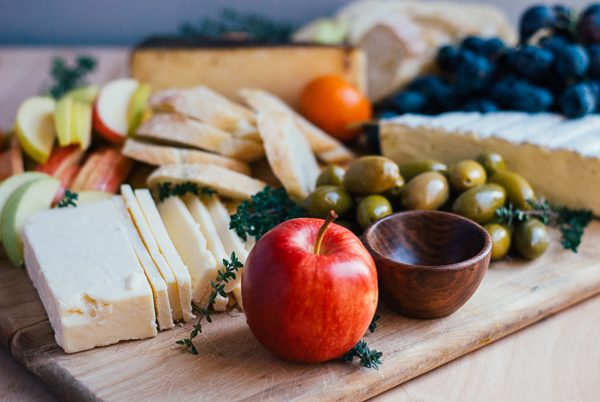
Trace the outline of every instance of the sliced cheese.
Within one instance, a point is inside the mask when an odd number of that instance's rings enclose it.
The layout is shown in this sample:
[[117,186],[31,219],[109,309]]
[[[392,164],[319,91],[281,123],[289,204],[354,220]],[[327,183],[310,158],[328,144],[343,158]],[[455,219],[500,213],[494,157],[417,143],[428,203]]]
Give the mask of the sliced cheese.
[[155,190],[161,183],[168,182],[175,184],[190,181],[198,184],[200,187],[207,186],[217,191],[220,195],[231,198],[244,200],[261,191],[266,187],[266,183],[243,174],[232,171],[215,165],[205,164],[180,164],[161,166],[150,175],[147,180],[148,187]]
[[219,311],[221,312],[226,310],[228,306],[229,302],[229,298],[228,296],[224,297],[219,294],[220,295],[217,295],[215,299],[215,303],[213,305],[213,309],[214,307],[215,311]]
[[192,216],[181,199],[177,197],[169,197],[157,205],[161,217],[164,223],[166,229],[173,243],[183,262],[188,268],[192,283],[192,301],[197,305],[201,307],[206,307],[199,304],[208,289],[210,285],[210,281],[217,267],[217,262],[212,254],[207,247],[207,241],[200,229],[199,225]]
[[230,256],[234,251],[237,258],[244,264],[245,264],[248,254],[244,244],[235,231],[229,228],[230,220],[230,216],[226,208],[217,195],[213,195],[210,199],[204,200],[204,202],[214,223],[225,250],[226,254]]
[[241,282],[235,286],[232,292],[239,306],[243,311],[242,289],[241,286]]
[[113,200],[116,206],[127,233],[153,291],[155,307],[159,329],[163,330],[173,328],[174,325],[168,295],[167,286],[165,281],[151,257],[143,242],[133,221],[122,196],[113,196]]
[[161,253],[156,240],[137,200],[130,185],[121,185],[121,191],[128,209],[142,239],[150,255],[166,283],[170,306],[172,310],[172,320],[177,321],[183,319],[183,312],[176,278],[171,268],[164,257]]
[[178,148],[169,146],[151,144],[131,139],[127,139],[121,152],[125,156],[148,164],[155,165],[194,163],[213,164],[238,172],[245,174],[250,174],[250,169],[246,163],[227,157],[199,150]]
[[136,189],[135,196],[154,236],[161,252],[172,270],[177,282],[183,316],[183,320],[186,322],[193,318],[191,303],[192,294],[191,279],[188,269],[182,261],[167,232],[150,192],[146,189]]
[[153,293],[114,203],[110,199],[77,207],[47,210],[30,215],[25,221],[23,232],[25,263],[30,277],[48,314],[58,344],[68,353],[72,353],[115,343],[121,340],[140,339],[156,336],[157,332]]

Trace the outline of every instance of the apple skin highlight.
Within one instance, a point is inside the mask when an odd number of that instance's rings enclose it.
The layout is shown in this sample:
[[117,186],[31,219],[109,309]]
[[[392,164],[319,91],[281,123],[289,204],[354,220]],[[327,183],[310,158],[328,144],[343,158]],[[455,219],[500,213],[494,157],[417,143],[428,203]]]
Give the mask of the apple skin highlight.
[[324,219],[300,218],[284,222],[265,234],[253,248],[246,262],[242,279],[242,290],[246,320],[255,338],[269,351],[291,361],[315,363],[330,360],[346,353],[364,336],[375,313],[378,299],[377,273],[374,261],[359,239],[350,230],[332,223],[325,233],[318,256],[314,251],[317,235]]

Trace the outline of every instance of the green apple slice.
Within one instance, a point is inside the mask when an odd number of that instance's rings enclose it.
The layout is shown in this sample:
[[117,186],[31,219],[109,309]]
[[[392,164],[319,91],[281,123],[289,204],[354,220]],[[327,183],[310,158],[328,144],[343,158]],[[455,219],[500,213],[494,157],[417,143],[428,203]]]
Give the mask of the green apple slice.
[[77,206],[96,202],[108,199],[112,199],[113,195],[112,193],[101,191],[85,190],[87,191],[80,191],[77,193],[78,197],[75,202]]
[[[5,180],[0,184],[0,216],[5,206],[7,201],[14,191],[22,185],[33,180],[44,178],[49,178],[50,176],[46,174],[37,172],[26,172],[12,176]],[[0,241],[2,233],[0,229]]]
[[37,162],[43,164],[48,160],[51,151],[53,147],[56,136],[54,120],[54,115],[56,104],[54,99],[47,97],[33,97],[26,100],[19,108],[16,118],[16,133],[22,148],[29,156]]
[[71,142],[71,120],[72,112],[73,98],[68,96],[64,96],[57,102],[55,111],[54,115],[55,127],[58,139],[60,146],[68,146]]
[[84,87],[78,88],[70,91],[65,95],[71,97],[75,101],[87,103],[91,103],[90,104],[94,102],[99,92],[100,87],[93,85],[89,85]]
[[128,132],[128,136],[130,137],[134,136],[136,130],[141,124],[144,114],[151,92],[151,86],[148,84],[140,84],[137,88],[132,97],[130,101],[128,112],[128,119],[129,123]]
[[43,210],[49,209],[60,185],[60,180],[51,177],[47,177],[27,182],[15,190],[8,200],[0,218],[0,223],[4,248],[11,261],[17,266],[23,265],[23,245],[21,233],[26,217],[35,212]]
[[92,104],[78,101],[74,101],[72,105],[71,124],[71,143],[78,143],[83,150],[87,149],[91,143],[92,125]]

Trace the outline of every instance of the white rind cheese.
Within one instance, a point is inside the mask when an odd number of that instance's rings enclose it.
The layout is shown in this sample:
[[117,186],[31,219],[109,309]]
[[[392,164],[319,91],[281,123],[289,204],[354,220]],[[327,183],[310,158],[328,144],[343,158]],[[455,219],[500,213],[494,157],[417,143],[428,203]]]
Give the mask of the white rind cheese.
[[183,320],[186,322],[193,318],[191,303],[192,303],[192,294],[191,277],[187,268],[181,259],[169,236],[154,202],[154,201],[148,189],[136,189],[135,195],[149,226],[153,233],[159,248],[172,270],[177,282],[183,316]]
[[160,273],[144,244],[133,221],[122,196],[113,196],[113,199],[125,228],[140,262],[144,270],[153,292],[158,325],[161,330],[173,328],[174,327],[168,295],[166,282]]
[[210,280],[217,266],[217,263],[212,253],[208,250],[206,239],[202,233],[199,225],[194,219],[180,198],[172,196],[159,203],[157,207],[166,229],[176,249],[184,263],[188,268],[192,283],[192,301],[197,305],[201,307],[206,307],[199,304],[210,286]]
[[547,113],[531,114],[520,112],[501,112],[484,114],[474,113],[454,112],[436,116],[406,115],[381,121],[380,134],[382,154],[400,164],[417,159],[437,159],[445,163],[451,163],[466,159],[474,159],[483,152],[496,152],[504,157],[508,169],[524,176],[534,188],[537,197],[543,197],[552,203],[569,207],[591,209],[596,216],[600,216],[600,115],[591,115],[578,119],[569,120],[561,116]]
[[127,234],[114,203],[108,200],[73,208],[47,210],[30,215],[25,222],[23,234],[26,267],[48,314],[58,344],[68,353],[72,353],[115,343],[121,340],[138,339],[156,336],[157,332],[153,293]]

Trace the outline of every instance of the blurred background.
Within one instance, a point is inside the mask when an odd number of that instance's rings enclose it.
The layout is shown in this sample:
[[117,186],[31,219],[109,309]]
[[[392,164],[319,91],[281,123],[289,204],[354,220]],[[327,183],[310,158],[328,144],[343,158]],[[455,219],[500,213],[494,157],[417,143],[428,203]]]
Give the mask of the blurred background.
[[[132,46],[149,35],[177,33],[179,25],[185,22],[195,23],[202,17],[211,16],[215,18],[224,7],[236,9],[241,12],[251,12],[263,15],[281,22],[287,22],[297,27],[319,16],[331,16],[337,9],[352,1],[346,0],[175,0],[168,1],[150,0],[0,0],[0,45],[89,45]],[[538,0],[455,0],[459,2],[493,4],[503,9],[507,14],[512,24],[516,26],[519,16],[525,8],[542,2]],[[592,2],[582,0],[565,0],[563,4],[579,9]]]

